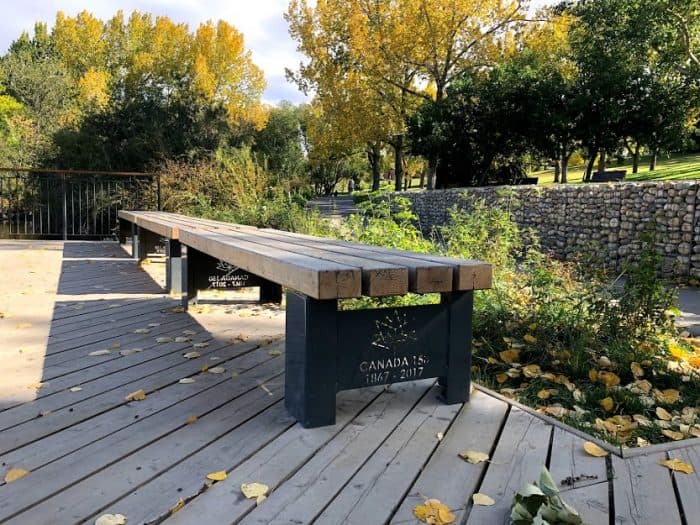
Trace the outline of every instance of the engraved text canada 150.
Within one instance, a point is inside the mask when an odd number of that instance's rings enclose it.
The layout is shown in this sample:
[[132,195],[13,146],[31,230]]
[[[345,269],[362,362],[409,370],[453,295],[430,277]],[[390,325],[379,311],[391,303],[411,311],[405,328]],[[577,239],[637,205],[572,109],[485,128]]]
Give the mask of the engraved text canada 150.
[[422,354],[417,355],[401,356],[374,359],[367,361],[362,361],[359,366],[359,371],[364,377],[367,386],[372,385],[404,381],[412,379],[418,379],[422,377],[430,360],[429,356]]

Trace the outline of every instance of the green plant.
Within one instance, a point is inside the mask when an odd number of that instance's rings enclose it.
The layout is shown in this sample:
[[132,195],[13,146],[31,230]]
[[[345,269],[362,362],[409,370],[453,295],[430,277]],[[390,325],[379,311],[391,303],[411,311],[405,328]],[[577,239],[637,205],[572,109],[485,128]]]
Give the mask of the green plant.
[[515,525],[561,525],[568,524],[575,525],[584,524],[579,513],[562,499],[555,483],[546,467],[543,467],[540,475],[539,484],[535,483],[528,484],[516,493],[511,511],[511,519]]

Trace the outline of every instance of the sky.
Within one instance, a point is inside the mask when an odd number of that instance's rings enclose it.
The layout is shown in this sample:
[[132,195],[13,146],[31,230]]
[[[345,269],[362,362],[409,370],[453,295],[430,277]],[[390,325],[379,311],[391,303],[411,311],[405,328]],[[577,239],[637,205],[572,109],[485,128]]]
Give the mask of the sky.
[[[164,15],[177,22],[187,22],[192,30],[203,21],[224,19],[243,33],[246,45],[252,52],[254,62],[264,70],[268,86],[263,97],[265,102],[273,104],[286,100],[296,103],[304,101],[306,97],[285,79],[285,67],[295,69],[303,57],[296,52],[296,44],[288,34],[286,22],[282,16],[288,6],[288,0],[91,0],[0,0],[3,15],[0,19],[0,50],[3,54],[10,44],[24,31],[32,32],[35,21],[46,22],[51,26],[58,11],[62,11],[69,16],[74,16],[86,8],[95,16],[103,20],[110,19],[120,8],[127,16],[134,10],[151,13],[155,16]],[[532,7],[554,2],[552,0],[532,0]]]

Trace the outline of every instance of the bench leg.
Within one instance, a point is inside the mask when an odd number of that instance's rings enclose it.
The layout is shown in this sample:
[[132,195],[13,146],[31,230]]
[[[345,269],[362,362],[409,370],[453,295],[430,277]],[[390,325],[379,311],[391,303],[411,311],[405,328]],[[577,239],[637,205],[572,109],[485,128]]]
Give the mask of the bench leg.
[[131,223],[128,222],[123,219],[118,219],[118,227],[119,225],[118,234],[118,240],[120,245],[126,244],[128,238],[132,233]]
[[139,260],[139,230],[136,224],[132,223],[131,226],[132,253],[132,258]]
[[181,244],[178,240],[168,239],[166,242],[166,290],[171,294],[178,295],[182,294],[183,288],[183,280],[182,249]]
[[336,349],[337,345],[337,300],[317,300],[289,291],[287,295],[286,317],[285,386],[285,406],[289,413],[298,420],[304,428],[310,428],[334,424],[336,411],[337,373]]
[[273,282],[265,280],[261,283],[260,288],[260,294],[259,301],[262,303],[271,303],[280,304],[282,301],[282,287],[279,285]]
[[184,258],[181,251],[181,296],[182,306],[187,310],[190,300],[194,299],[197,295],[196,276],[198,269],[198,259],[202,254],[196,250],[190,247],[185,247]]
[[136,241],[137,249],[135,258],[140,262],[146,259],[149,253],[155,252],[161,238],[156,234],[150,231],[141,228],[137,226],[137,243]]
[[471,356],[472,324],[473,291],[455,292],[442,295],[442,303],[448,307],[449,327],[447,357],[447,376],[440,379],[440,383],[444,388],[445,401],[449,404],[465,402],[469,400]]

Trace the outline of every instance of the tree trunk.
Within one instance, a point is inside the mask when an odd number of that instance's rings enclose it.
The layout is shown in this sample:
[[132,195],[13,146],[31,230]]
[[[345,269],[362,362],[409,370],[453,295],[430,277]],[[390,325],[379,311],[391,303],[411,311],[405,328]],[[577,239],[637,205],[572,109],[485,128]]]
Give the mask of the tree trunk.
[[434,190],[436,187],[437,169],[438,159],[436,154],[431,154],[428,158],[428,165],[427,190]]
[[424,168],[420,171],[420,176],[419,187],[421,190],[424,186],[425,180],[425,168]]
[[403,142],[404,136],[401,134],[395,136],[394,148],[395,152],[395,191],[402,191],[403,187]]
[[568,164],[570,156],[565,149],[562,154],[560,163],[561,165],[561,183],[564,184],[568,183]]
[[560,159],[556,159],[555,161],[554,159],[554,183],[559,183],[560,181]]
[[640,145],[637,143],[634,150],[632,157],[633,157],[633,174],[637,174],[639,170]]
[[588,162],[584,178],[585,181],[590,181],[593,168],[596,158],[594,153],[591,153],[591,156]]
[[380,145],[377,141],[373,143],[370,143],[367,151],[368,159],[372,172],[372,191],[378,191],[380,187],[381,171],[381,150]]
[[655,171],[657,163],[658,155],[658,149],[654,149],[652,152],[650,163],[649,171]]
[[600,151],[598,165],[598,172],[605,172],[606,168],[606,153],[605,149],[601,149]]

